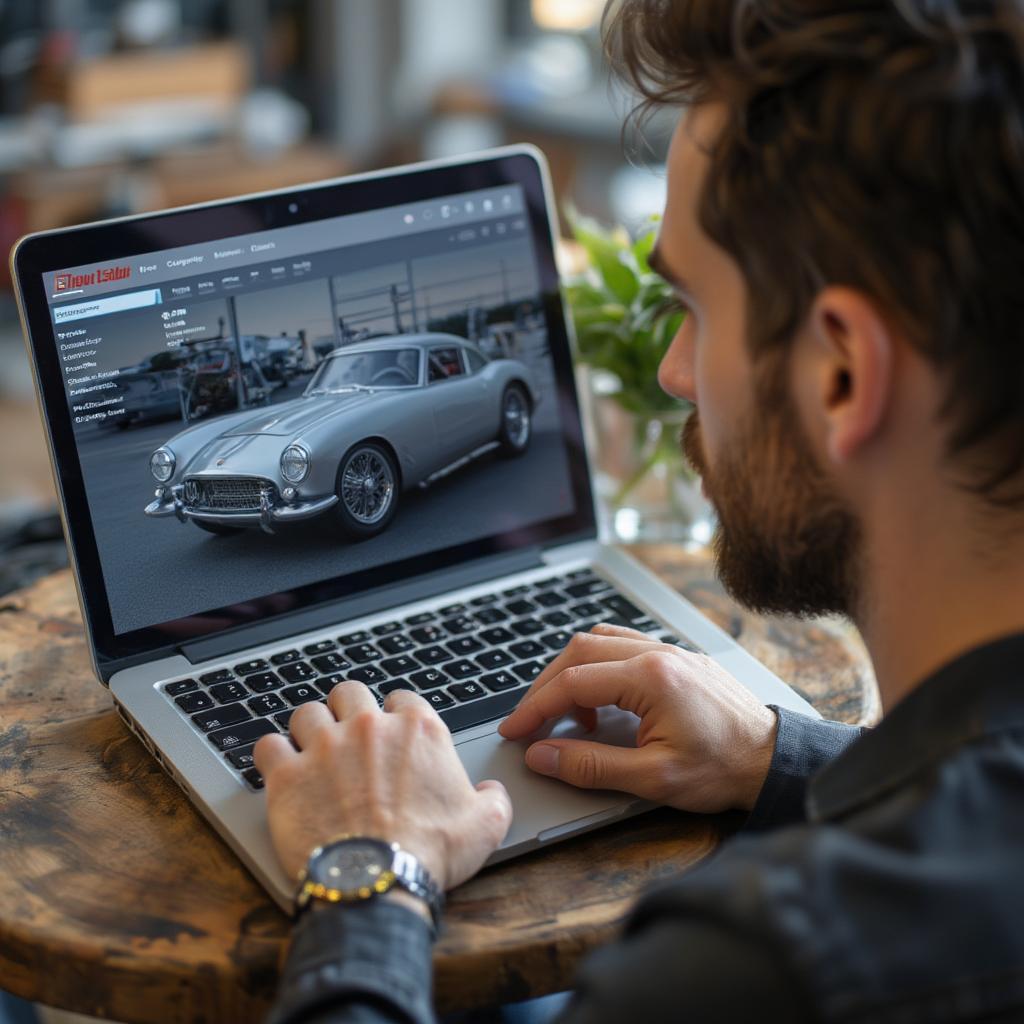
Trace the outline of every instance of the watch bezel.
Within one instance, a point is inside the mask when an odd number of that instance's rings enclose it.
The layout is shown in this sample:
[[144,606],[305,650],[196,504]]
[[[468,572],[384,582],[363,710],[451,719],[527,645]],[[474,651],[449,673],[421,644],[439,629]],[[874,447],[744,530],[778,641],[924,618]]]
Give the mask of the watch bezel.
[[[300,900],[304,903],[313,898],[330,902],[356,902],[389,892],[399,880],[394,868],[394,861],[399,845],[372,837],[353,836],[339,838],[314,849],[300,878]],[[326,880],[320,872],[327,869],[328,856],[339,847],[360,847],[372,850],[381,866],[380,872],[370,881],[357,885],[335,885]]]

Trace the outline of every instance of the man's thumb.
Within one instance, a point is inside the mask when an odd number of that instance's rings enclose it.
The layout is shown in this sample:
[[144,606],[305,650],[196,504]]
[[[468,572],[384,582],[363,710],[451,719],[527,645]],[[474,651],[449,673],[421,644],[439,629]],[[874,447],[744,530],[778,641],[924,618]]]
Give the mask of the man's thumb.
[[607,788],[633,792],[639,750],[582,740],[546,740],[532,745],[526,752],[526,764],[537,773],[555,777],[581,788]]

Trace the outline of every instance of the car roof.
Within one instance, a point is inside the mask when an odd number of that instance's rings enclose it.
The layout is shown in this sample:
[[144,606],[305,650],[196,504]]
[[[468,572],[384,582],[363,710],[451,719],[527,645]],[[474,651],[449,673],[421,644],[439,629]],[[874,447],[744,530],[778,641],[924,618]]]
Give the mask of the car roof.
[[384,350],[390,350],[413,347],[418,348],[427,348],[438,344],[457,345],[472,348],[476,347],[466,339],[450,334],[432,332],[430,333],[411,333],[357,342],[334,349],[326,358],[330,359],[343,354]]

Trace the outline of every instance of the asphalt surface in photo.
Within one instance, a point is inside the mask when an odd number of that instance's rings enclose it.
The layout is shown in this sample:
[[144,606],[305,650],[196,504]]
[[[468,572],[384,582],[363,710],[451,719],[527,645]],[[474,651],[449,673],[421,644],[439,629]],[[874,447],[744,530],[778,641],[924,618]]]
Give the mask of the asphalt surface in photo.
[[[567,457],[556,422],[553,378],[550,371],[538,374],[543,398],[534,415],[532,442],[524,455],[508,460],[491,452],[425,489],[404,491],[396,518],[379,536],[354,543],[344,538],[330,514],[289,526],[270,536],[257,529],[222,538],[172,518],[150,519],[142,513],[156,486],[147,468],[150,454],[182,428],[172,421],[118,430],[99,428],[80,446],[81,457],[116,631],[122,632],[229,605],[423,553],[565,514],[571,509]],[[300,381],[274,393],[273,404],[299,396],[306,382]]]

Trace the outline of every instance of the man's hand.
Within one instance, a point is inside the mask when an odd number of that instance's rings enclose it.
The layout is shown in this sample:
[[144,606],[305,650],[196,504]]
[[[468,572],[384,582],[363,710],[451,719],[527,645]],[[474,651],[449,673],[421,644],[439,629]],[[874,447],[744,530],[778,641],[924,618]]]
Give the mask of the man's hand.
[[331,690],[327,706],[313,702],[297,708],[290,721],[290,733],[299,751],[282,734],[261,737],[254,750],[256,766],[265,778],[270,829],[276,852],[288,876],[296,879],[314,848],[343,834],[372,836],[395,842],[418,858],[442,888],[451,889],[475,874],[504,837],[511,822],[511,803],[502,784],[487,780],[474,788],[458,758],[448,728],[421,696],[405,690],[389,693],[382,712],[364,683],[344,681]]
[[498,729],[507,740],[527,737],[548,721],[572,713],[590,730],[596,725],[596,708],[613,705],[631,711],[641,718],[636,749],[572,739],[540,740],[528,748],[525,762],[535,770],[584,788],[608,788],[627,792],[663,804],[694,812],[716,812],[732,808],[752,809],[773,756],[777,723],[775,714],[711,659],[651,640],[637,631],[601,624],[590,633],[578,633],[537,679],[517,708]]

